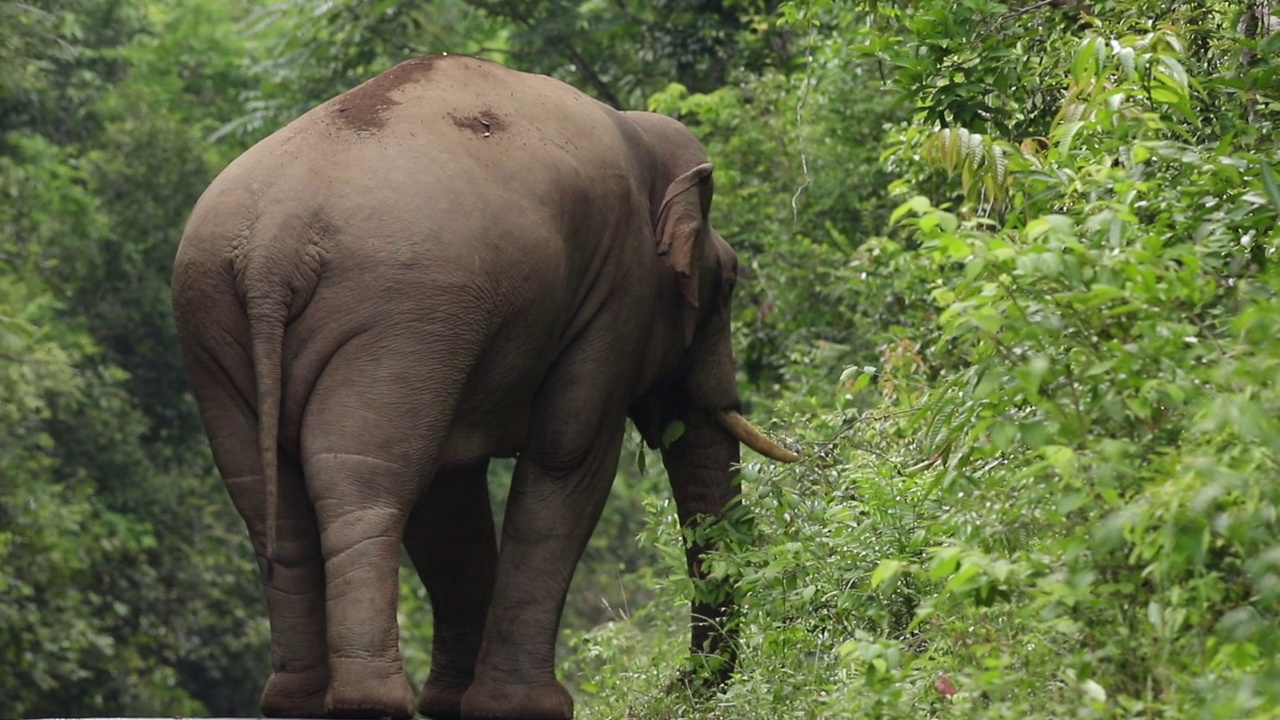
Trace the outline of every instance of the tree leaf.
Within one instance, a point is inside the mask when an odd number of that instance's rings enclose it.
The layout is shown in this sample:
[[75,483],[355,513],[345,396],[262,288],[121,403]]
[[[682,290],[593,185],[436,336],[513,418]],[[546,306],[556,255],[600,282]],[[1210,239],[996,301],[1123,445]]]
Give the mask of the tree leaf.
[[1270,164],[1266,160],[1261,160],[1261,176],[1265,193],[1271,204],[1275,210],[1280,211],[1280,183],[1278,183],[1276,177]]
[[679,439],[683,434],[686,428],[685,424],[680,420],[673,421],[664,428],[662,438],[662,443],[664,447],[669,447]]

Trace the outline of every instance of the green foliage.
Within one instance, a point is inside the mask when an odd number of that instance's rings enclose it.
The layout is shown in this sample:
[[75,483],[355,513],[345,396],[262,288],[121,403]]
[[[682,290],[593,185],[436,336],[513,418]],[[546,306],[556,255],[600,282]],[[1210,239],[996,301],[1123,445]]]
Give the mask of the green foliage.
[[933,292],[945,343],[932,358],[949,370],[922,398],[921,411],[903,430],[918,432],[945,417],[942,433],[929,433],[940,489],[953,503],[947,540],[926,560],[900,566],[947,582],[927,614],[962,618],[956,628],[972,623],[967,606],[985,615],[1003,612],[1014,627],[1053,630],[1041,640],[1059,661],[1058,677],[1089,684],[1085,704],[1146,712],[1153,708],[1239,717],[1276,705],[1274,653],[1280,630],[1274,571],[1276,495],[1261,421],[1277,398],[1256,368],[1271,365],[1272,351],[1246,329],[1273,308],[1276,207],[1265,202],[1264,162],[1273,160],[1208,137],[1209,145],[1196,144],[1180,123],[1199,124],[1176,36],[1159,34],[1110,41],[1087,36],[1071,59],[1071,84],[1044,151],[1018,153],[1009,216],[1001,223],[963,218],[915,200],[903,206],[913,233],[938,271],[954,278]]
[[[196,123],[205,114],[180,94],[202,86],[191,73],[183,85],[147,34],[147,9],[140,2],[5,4],[0,50],[0,125],[0,368],[0,624],[0,714],[13,717],[118,714],[231,714],[253,711],[265,655],[265,624],[257,611],[258,597],[244,533],[211,472],[174,348],[168,310],[167,276],[184,215],[212,174],[219,155],[203,147]],[[162,23],[171,52],[218,29]]]
[[643,107],[649,95],[671,81],[697,92],[711,92],[731,84],[737,74],[790,65],[794,59],[789,34],[768,20],[779,4],[774,0],[616,0],[612,2],[575,2],[552,0],[516,3],[487,0],[467,0],[486,15],[508,21],[507,55],[525,68],[557,76],[592,93],[601,100],[620,109]]
[[58,144],[85,142],[99,129],[99,119],[93,111],[93,103],[125,74],[127,66],[119,54],[124,46],[140,28],[140,4],[131,0],[44,0],[40,2],[6,2],[0,10],[0,86],[0,133],[27,127],[38,128],[43,135]]

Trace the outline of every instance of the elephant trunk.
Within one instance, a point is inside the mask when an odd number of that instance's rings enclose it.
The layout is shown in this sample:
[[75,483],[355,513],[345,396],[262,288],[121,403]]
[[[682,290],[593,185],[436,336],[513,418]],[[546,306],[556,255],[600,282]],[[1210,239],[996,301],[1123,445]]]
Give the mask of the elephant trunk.
[[710,585],[703,558],[711,546],[705,529],[709,522],[734,516],[729,511],[736,504],[740,491],[736,467],[739,460],[739,444],[709,413],[695,412],[687,420],[682,436],[663,450],[663,461],[668,472],[681,524],[685,532],[687,569],[696,587],[691,609],[691,650],[694,657],[709,659],[710,681],[719,684],[727,680],[734,668],[736,655],[726,622],[733,608],[734,597],[731,587]]

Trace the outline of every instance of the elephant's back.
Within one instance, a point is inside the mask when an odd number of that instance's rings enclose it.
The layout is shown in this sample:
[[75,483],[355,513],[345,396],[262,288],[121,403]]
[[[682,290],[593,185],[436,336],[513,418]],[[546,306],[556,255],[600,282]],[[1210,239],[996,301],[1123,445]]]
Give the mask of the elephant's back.
[[438,194],[500,187],[509,195],[523,195],[539,187],[553,187],[561,191],[577,183],[598,186],[600,174],[630,175],[634,169],[624,147],[621,114],[560,81],[465,56],[431,56],[407,61],[312,109],[246,153],[261,175],[280,175],[350,194],[361,189],[387,191],[390,183],[405,183],[403,191],[420,197],[433,190]]
[[546,76],[522,72],[498,64],[463,56],[429,56],[406,61],[315,108],[304,117],[335,139],[361,141],[367,146],[385,145],[394,148],[436,148],[451,156],[468,156],[474,159],[512,159],[512,155],[540,155],[545,152],[591,154],[593,147],[615,147],[618,113],[567,84]]
[[599,224],[592,211],[630,205],[643,193],[636,185],[637,170],[626,139],[627,123],[619,112],[550,77],[525,73],[466,56],[433,56],[408,61],[316,107],[245,152],[216,179],[200,202],[238,216],[283,213],[341,217],[343,225],[366,234],[416,237],[405,227],[433,227],[442,231],[438,241],[497,233],[517,233],[541,226],[549,233],[570,236],[575,222]]

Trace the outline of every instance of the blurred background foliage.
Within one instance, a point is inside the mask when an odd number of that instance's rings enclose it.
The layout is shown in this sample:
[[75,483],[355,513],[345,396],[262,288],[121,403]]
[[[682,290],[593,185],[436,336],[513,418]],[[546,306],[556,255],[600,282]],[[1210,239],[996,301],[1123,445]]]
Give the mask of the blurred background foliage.
[[[168,270],[188,210],[213,176],[242,150],[306,109],[403,59],[431,52],[471,53],[563,79],[614,106],[676,115],[701,137],[717,166],[716,224],[745,261],[735,311],[741,380],[754,417],[802,447],[807,461],[784,468],[744,458],[744,484],[755,527],[712,560],[714,573],[737,583],[740,674],[721,694],[695,697],[673,682],[684,666],[688,585],[672,503],[656,456],[631,441],[608,509],[580,567],[566,612],[562,660],[583,717],[1079,717],[1275,718],[1280,711],[1280,274],[1278,270],[1280,9],[1257,0],[293,0],[3,0],[0,4],[0,716],[254,714],[266,663],[265,622],[248,543],[210,463],[168,321]],[[410,572],[403,573],[402,642],[411,674],[421,680],[429,662],[429,606]],[[509,465],[494,463],[497,505]]]

